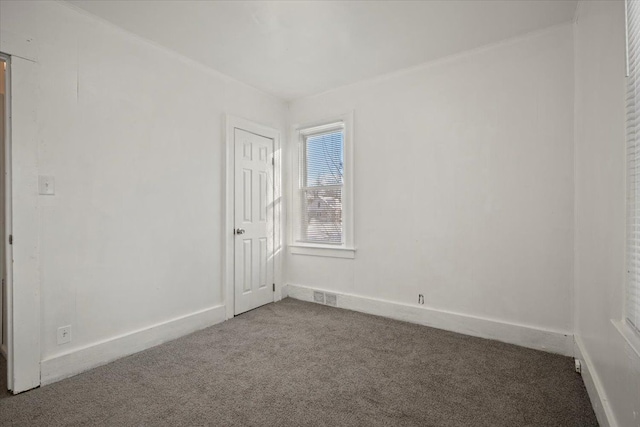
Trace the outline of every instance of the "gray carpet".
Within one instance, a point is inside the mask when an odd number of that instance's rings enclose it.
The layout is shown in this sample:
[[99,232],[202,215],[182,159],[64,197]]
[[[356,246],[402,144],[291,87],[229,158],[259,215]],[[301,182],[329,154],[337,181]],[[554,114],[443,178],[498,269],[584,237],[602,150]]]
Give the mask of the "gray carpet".
[[572,359],[502,343],[329,307],[287,299],[249,312],[221,324],[120,360],[66,380],[15,396],[0,399],[0,425],[119,425],[319,426],[597,426],[596,420],[580,376],[574,372]]
[[0,354],[0,399],[10,396],[7,389],[7,365],[4,356]]

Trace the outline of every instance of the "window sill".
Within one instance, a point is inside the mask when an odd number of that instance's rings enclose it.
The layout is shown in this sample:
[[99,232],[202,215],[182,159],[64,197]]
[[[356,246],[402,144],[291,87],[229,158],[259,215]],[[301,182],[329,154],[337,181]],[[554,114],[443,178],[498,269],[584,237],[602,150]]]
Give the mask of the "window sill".
[[355,259],[355,248],[330,247],[322,246],[300,245],[289,245],[289,252],[294,255],[298,255],[317,256],[338,258],[351,259]]
[[611,321],[615,327],[625,340],[630,347],[631,347],[638,357],[640,357],[640,336],[624,319],[623,321],[612,319]]

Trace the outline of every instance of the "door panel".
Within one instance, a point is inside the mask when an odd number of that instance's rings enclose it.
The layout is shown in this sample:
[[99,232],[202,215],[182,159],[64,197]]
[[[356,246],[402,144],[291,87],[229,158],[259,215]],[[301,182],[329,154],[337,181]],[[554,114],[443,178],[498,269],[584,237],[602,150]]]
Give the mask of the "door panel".
[[235,244],[234,267],[234,311],[236,315],[273,301],[273,263],[274,221],[273,198],[273,140],[236,128],[234,132],[235,169],[234,210],[235,231],[242,230],[241,234],[234,233]]
[[[6,191],[6,169],[5,154],[6,150],[5,135],[5,90],[4,85],[5,79],[3,76],[1,84],[3,86],[0,90],[0,188],[0,288],[0,345],[7,347],[8,332],[7,329],[7,310],[6,289],[7,285],[6,262],[6,253],[5,245],[7,241],[6,230],[5,207]],[[0,66],[5,64],[0,60]],[[0,73],[4,73],[4,70],[0,70]],[[0,390],[1,393],[6,390]]]

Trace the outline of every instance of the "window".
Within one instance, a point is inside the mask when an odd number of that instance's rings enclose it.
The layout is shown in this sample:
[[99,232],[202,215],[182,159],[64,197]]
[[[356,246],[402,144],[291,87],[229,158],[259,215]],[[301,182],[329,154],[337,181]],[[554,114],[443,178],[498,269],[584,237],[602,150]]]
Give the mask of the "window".
[[626,300],[626,319],[636,330],[640,330],[640,136],[637,132],[640,126],[640,6],[637,1],[629,1],[627,6],[628,58],[627,103],[627,231],[626,235],[627,243],[626,257],[627,273]]
[[337,128],[302,135],[302,143],[301,158],[299,162],[300,172],[299,177],[299,200],[301,204],[301,209],[299,241],[313,243],[321,243],[342,245],[344,239],[342,215],[342,203],[344,164],[344,130],[341,122]]
[[321,255],[353,258],[353,235],[351,209],[352,200],[351,183],[352,166],[351,157],[350,116],[345,116],[337,119],[305,126],[299,126],[294,129],[294,160],[292,190],[292,240],[290,245],[292,253],[310,255]]

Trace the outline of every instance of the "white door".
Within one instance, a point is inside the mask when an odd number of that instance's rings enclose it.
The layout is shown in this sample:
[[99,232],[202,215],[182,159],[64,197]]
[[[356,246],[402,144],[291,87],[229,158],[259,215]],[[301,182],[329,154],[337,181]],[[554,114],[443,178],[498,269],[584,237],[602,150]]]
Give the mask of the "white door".
[[[7,312],[6,308],[7,304],[6,295],[7,284],[5,242],[7,242],[6,235],[5,204],[6,191],[5,188],[6,184],[5,147],[5,100],[4,87],[0,87],[0,92],[0,280],[0,344],[3,348],[7,349]],[[4,76],[0,81],[0,85],[4,86]],[[0,67],[4,64],[1,60]],[[0,73],[5,72],[0,69]],[[7,390],[0,390],[2,392]]]
[[[5,118],[6,114],[5,107],[5,99],[6,98],[4,61],[0,60],[0,92],[0,280],[0,345],[7,350],[7,309],[6,290],[7,284],[5,244],[6,240],[5,201],[6,193],[5,188],[6,184],[5,147]],[[7,390],[0,390],[1,393]]]
[[235,242],[234,269],[234,315],[242,313],[273,301],[274,296],[273,283],[274,266],[273,253],[274,244],[273,171],[273,140],[236,128],[234,132],[235,159],[234,220],[235,224],[234,235]]

